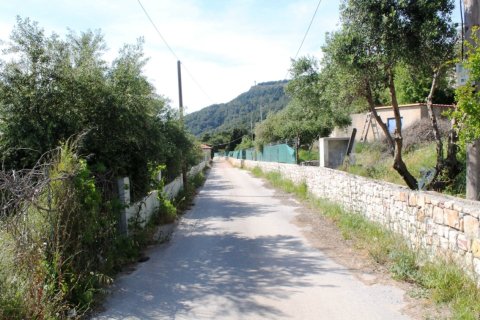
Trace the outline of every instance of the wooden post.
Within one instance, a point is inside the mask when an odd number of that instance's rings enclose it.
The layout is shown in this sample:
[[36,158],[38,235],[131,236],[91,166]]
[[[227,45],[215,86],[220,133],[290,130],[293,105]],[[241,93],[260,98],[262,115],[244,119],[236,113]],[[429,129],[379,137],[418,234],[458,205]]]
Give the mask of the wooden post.
[[[179,94],[179,113],[181,128],[184,129],[184,121],[183,112],[184,114],[183,105],[182,81],[181,76],[181,62],[177,61],[178,84]],[[186,156],[184,153],[181,160],[182,181],[183,183],[183,188],[186,194],[188,188],[187,183],[188,182],[187,169]]]
[[180,120],[183,127],[183,112],[184,114],[183,107],[183,100],[182,87],[181,68],[181,62],[179,61],[177,61],[177,65],[178,81],[179,100],[179,112]]

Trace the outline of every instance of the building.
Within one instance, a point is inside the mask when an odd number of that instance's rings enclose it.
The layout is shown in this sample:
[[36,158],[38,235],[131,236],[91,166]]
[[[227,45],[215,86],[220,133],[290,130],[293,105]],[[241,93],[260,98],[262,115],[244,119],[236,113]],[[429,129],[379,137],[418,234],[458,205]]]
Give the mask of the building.
[[212,158],[212,147],[208,145],[204,144],[201,144],[201,148],[203,152],[204,157],[204,161],[210,161]]
[[[384,134],[382,130],[372,115],[370,121],[368,113],[370,112],[351,114],[352,124],[345,128],[335,128],[330,137],[350,137],[353,128],[357,128],[356,141],[360,140],[363,134],[367,133],[366,138],[367,141],[371,141],[383,138]],[[427,108],[425,103],[401,105],[399,107],[401,116],[402,128],[406,128],[408,127],[417,121],[429,117]],[[392,106],[382,106],[376,108],[378,115],[380,116],[390,132],[394,132],[396,128],[395,119]],[[433,104],[433,110],[437,117],[444,117],[443,113],[454,106],[448,105]]]

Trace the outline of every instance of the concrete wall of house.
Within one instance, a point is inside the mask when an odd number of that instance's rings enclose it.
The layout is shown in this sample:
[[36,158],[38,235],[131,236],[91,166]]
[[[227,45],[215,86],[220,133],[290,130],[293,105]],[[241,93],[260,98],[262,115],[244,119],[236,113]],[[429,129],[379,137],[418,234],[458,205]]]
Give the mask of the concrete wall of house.
[[346,209],[364,216],[368,219],[379,223],[391,230],[401,235],[415,248],[422,248],[433,257],[440,255],[446,255],[452,258],[468,272],[480,276],[480,202],[467,200],[448,196],[433,192],[413,191],[401,186],[349,174],[341,171],[319,167],[307,167],[288,164],[230,159],[232,164],[249,168],[259,167],[265,172],[277,171],[284,177],[297,183],[306,183],[309,191],[317,197],[325,198],[338,203]]
[[[406,105],[400,106],[400,112],[403,119],[403,124],[402,128],[406,128],[410,126],[415,122],[421,119],[428,118],[428,112],[426,105],[416,104],[411,105]],[[335,128],[330,137],[350,137],[353,128],[357,128],[356,141],[359,141],[362,135],[363,129],[366,121],[367,113],[361,113],[357,114],[352,114],[351,117],[352,120],[351,125],[345,128]],[[378,107],[377,110],[378,115],[382,118],[383,122],[387,124],[389,118],[394,118],[392,107]],[[443,107],[434,107],[433,110],[437,117],[443,117],[442,114],[447,108]],[[374,141],[374,136],[371,126],[368,131],[367,141]],[[379,125],[377,125],[378,132],[380,137],[383,138],[384,134]],[[372,121],[376,121],[373,118]]]
[[319,138],[319,163],[321,167],[336,168],[343,164],[344,159],[347,150],[349,138]]
[[[128,233],[128,225],[134,218],[140,226],[144,227],[151,217],[159,208],[158,190],[153,191],[141,200],[134,203],[130,203],[130,191],[128,178],[122,178],[118,180],[119,190],[119,198],[125,206],[121,213],[120,224],[120,230]],[[172,199],[177,196],[180,191],[183,187],[183,178],[180,176],[165,186],[164,185],[163,194],[167,199]],[[209,161],[204,161],[199,164],[191,168],[187,176],[194,176],[203,170]]]

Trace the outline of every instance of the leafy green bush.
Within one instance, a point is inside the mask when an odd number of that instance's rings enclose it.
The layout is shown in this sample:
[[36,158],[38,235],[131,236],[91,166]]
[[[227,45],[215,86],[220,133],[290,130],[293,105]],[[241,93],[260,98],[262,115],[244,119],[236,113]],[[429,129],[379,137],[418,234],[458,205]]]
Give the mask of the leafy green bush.
[[177,210],[176,208],[171,201],[160,195],[159,196],[159,201],[160,205],[158,211],[156,220],[156,224],[163,224],[170,223],[174,222],[177,217]]
[[178,120],[178,115],[169,108],[167,100],[156,93],[143,72],[145,61],[141,39],[132,45],[125,45],[110,66],[103,58],[106,44],[101,33],[89,31],[78,34],[72,32],[64,39],[56,35],[47,36],[38,24],[19,17],[7,49],[16,53],[12,56],[5,54],[4,59],[0,60],[0,116],[1,120],[0,151],[2,165],[8,169],[33,168],[41,154],[54,149],[71,137],[83,133],[84,137],[79,147],[81,154],[88,155],[89,167],[97,177],[108,178],[114,183],[117,176],[130,176],[133,200],[141,199],[150,189],[150,169],[162,164],[166,164],[165,177],[173,180],[181,171],[179,159],[185,159],[191,165],[199,150]]
[[299,161],[301,162],[308,161],[319,160],[319,150],[315,151],[300,149],[299,152]]

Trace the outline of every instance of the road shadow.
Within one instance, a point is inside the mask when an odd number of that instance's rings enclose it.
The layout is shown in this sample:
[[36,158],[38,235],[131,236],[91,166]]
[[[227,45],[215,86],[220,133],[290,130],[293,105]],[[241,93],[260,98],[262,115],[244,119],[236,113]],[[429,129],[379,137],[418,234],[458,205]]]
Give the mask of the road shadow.
[[[261,302],[266,300],[281,300],[302,289],[313,285],[310,280],[312,275],[347,274],[349,271],[339,266],[333,267],[313,249],[306,247],[304,243],[296,237],[279,235],[250,238],[237,233],[220,232],[208,224],[196,223],[192,229],[185,228],[176,240],[155,249],[149,253],[151,258],[136,271],[118,282],[114,294],[115,306],[107,314],[108,318],[121,319],[133,315],[141,319],[150,319],[156,317],[163,319],[175,319],[182,315],[188,320],[193,304],[212,303],[218,304],[209,308],[208,318],[226,319],[231,314],[241,314],[244,319],[252,318],[277,319],[286,316],[279,309]],[[326,278],[320,286],[335,287]],[[243,205],[239,211],[259,210]],[[236,214],[235,210],[231,210],[232,215]]]
[[[290,316],[285,314],[271,302],[286,300],[289,296],[309,287],[336,287],[326,274],[349,274],[348,270],[333,263],[305,244],[300,238],[288,235],[249,236],[220,227],[225,222],[256,217],[275,212],[275,205],[268,201],[245,201],[225,196],[226,191],[235,188],[213,169],[209,174],[207,182],[200,192],[193,209],[188,212],[175,233],[171,242],[155,247],[148,253],[150,260],[139,266],[137,270],[117,280],[111,297],[106,303],[107,312],[96,319],[122,319],[133,316],[137,319],[194,319],[199,316],[199,304],[207,313],[203,319],[223,319],[233,315],[240,315],[245,319],[255,318],[274,319]],[[320,283],[312,280],[312,276],[320,277]]]

